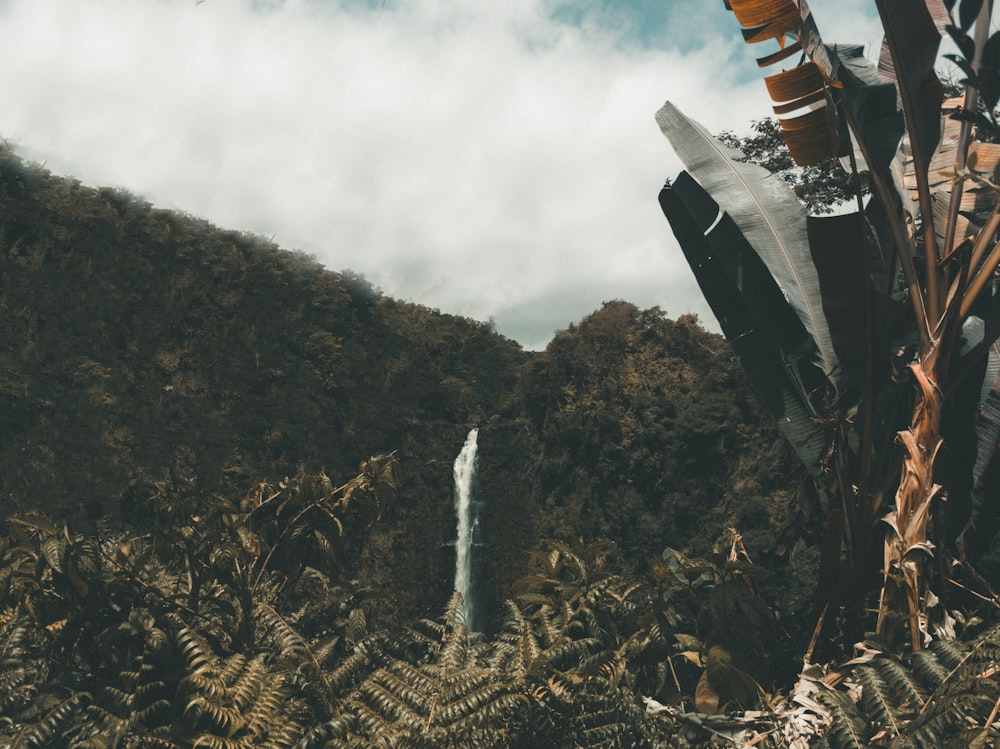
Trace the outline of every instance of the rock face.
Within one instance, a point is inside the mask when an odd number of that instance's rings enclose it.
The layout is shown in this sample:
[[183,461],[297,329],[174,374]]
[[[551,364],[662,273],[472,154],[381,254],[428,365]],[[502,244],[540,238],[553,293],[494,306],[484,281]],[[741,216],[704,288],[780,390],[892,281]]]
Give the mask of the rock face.
[[396,451],[401,466],[399,499],[360,544],[348,530],[343,540],[348,571],[372,587],[371,611],[403,620],[436,615],[451,592],[455,563],[451,465],[470,427],[481,426],[479,489],[485,504],[482,523],[488,558],[482,586],[485,611],[496,613],[513,583],[532,569],[530,555],[540,539],[611,538],[622,551],[621,563],[643,567],[667,545],[704,551],[728,524],[737,524],[751,544],[756,532],[767,546],[776,532],[788,465],[776,437],[756,408],[724,341],[700,329],[692,317],[671,321],[662,312],[613,301],[554,339],[546,352],[525,352],[486,325],[388,298],[355,274],[330,272],[302,255],[285,252],[256,237],[217,229],[200,220],[157,209],[119,191],[91,189],[24,164],[5,149],[0,154],[0,489],[7,512],[43,508],[83,525],[109,513],[144,528],[144,499],[152,491],[198,491],[206,501],[243,495],[256,482],[319,469],[343,483],[369,455]]

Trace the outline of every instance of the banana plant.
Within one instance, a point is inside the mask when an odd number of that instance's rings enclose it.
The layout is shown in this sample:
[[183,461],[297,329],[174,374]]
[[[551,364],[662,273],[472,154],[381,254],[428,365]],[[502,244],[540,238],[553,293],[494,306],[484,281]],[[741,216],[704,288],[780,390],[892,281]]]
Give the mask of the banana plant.
[[[960,562],[973,557],[986,529],[979,527],[987,473],[1000,437],[1000,296],[998,292],[1000,193],[996,184],[1000,147],[977,137],[997,130],[992,114],[1000,97],[1000,33],[989,36],[993,0],[875,0],[885,36],[877,66],[868,60],[859,46],[824,44],[806,0],[727,0],[746,42],[764,48],[758,66],[772,72],[764,78],[787,148],[800,167],[839,158],[856,180],[867,170],[873,194],[866,200],[859,194],[835,216],[810,216],[781,178],[747,162],[668,101],[656,115],[658,124],[687,168],[659,193],[661,206],[709,304],[760,395],[829,504],[828,543],[836,567],[845,551],[849,566],[838,587],[818,592],[826,604],[842,605],[869,569],[873,534],[884,533],[877,631],[907,637],[913,650],[923,646],[929,635],[928,611],[934,602],[932,558],[951,552]],[[950,37],[959,52],[946,56],[962,71],[964,96],[946,101],[936,67],[943,37]]]

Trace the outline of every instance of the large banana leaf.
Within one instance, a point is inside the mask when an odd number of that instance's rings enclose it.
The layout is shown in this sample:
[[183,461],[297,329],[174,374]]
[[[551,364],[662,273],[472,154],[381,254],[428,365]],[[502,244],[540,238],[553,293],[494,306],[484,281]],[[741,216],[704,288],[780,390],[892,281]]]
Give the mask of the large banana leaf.
[[813,358],[814,352],[811,339],[768,270],[728,214],[721,212],[719,205],[687,172],[682,172],[673,183],[673,188],[690,216],[701,230],[708,244],[712,260],[737,292],[773,349],[781,354],[787,368],[795,358]]
[[[762,287],[733,279],[731,274],[737,267],[731,258],[722,263],[714,247],[723,239],[736,237],[735,245],[739,244],[739,231],[729,221],[714,238],[722,221],[706,220],[706,207],[713,201],[697,182],[682,172],[673,185],[664,187],[659,196],[660,204],[703,293],[731,345],[741,360],[751,383],[804,464],[815,477],[820,478],[820,461],[826,447],[826,438],[812,419],[802,381],[797,372],[793,353],[782,350],[775,340],[775,332],[780,330],[793,341],[799,325],[799,340],[809,341],[797,318],[782,319],[765,281]],[[733,255],[740,255],[740,249],[735,247]]]
[[808,231],[811,254],[818,270],[824,312],[847,382],[857,394],[863,386],[868,356],[868,342],[873,332],[866,313],[867,295],[865,251],[867,246],[864,237],[865,227],[858,213],[808,218]]
[[930,158],[940,139],[940,109],[944,89],[934,70],[943,27],[951,21],[947,9],[941,0],[880,0],[878,5],[885,34],[879,62],[879,71],[885,80],[897,85],[901,108],[908,109],[912,115],[908,125],[918,172],[925,175]]
[[668,101],[656,114],[657,122],[690,172],[726,213],[730,215],[777,282],[797,315],[815,343],[821,367],[835,387],[841,375],[838,360],[823,311],[818,274],[810,254],[805,211],[790,189],[779,176],[771,175],[761,167],[739,161],[741,154],[721,144],[699,124],[684,115]]
[[858,126],[858,133],[865,144],[869,169],[880,172],[887,171],[899,147],[905,129],[902,114],[897,107],[895,86],[882,80],[875,65],[864,56],[862,45],[834,45],[828,48],[828,53],[832,61],[834,74],[842,87],[836,92],[844,100],[847,110]]

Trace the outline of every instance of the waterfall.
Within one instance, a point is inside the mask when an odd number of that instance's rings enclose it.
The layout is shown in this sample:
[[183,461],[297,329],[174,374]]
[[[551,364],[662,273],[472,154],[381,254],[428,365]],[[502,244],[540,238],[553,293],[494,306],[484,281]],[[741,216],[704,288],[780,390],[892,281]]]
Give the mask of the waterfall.
[[457,517],[456,566],[454,587],[462,596],[464,602],[466,626],[473,632],[475,623],[472,559],[474,536],[478,535],[478,512],[473,496],[474,486],[478,464],[477,440],[479,428],[473,428],[469,433],[462,449],[453,465],[455,504]]

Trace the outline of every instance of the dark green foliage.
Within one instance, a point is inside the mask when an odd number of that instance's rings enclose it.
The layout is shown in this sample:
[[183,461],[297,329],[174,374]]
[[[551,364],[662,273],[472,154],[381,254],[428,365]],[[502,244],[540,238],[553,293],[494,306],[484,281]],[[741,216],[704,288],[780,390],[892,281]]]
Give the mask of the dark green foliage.
[[[101,540],[58,527],[42,514],[10,517],[0,538],[0,572],[7,584],[0,597],[0,739],[16,746],[119,747],[537,747],[690,746],[706,736],[681,728],[672,715],[647,716],[642,697],[651,695],[678,708],[691,698],[698,669],[691,661],[691,648],[724,638],[718,612],[726,609],[729,629],[744,628],[749,643],[765,637],[760,621],[740,616],[756,608],[737,584],[749,570],[742,562],[689,560],[672,551],[655,581],[641,581],[621,572],[612,543],[552,543],[534,555],[541,569],[518,586],[501,630],[494,639],[466,630],[461,597],[454,593],[439,618],[419,620],[411,628],[371,630],[358,593],[337,577],[323,544],[305,545],[309,553],[283,554],[286,538],[303,539],[301,520],[317,512],[342,528],[396,491],[392,457],[366,460],[358,477],[335,489],[325,475],[300,475],[275,485],[258,484],[237,502],[220,497],[188,505],[184,494],[161,496],[161,525],[156,537],[113,533]],[[71,562],[86,570],[87,593],[70,582]]]
[[758,548],[776,548],[775,565],[785,565],[789,548],[773,542],[784,524],[786,507],[790,506],[789,474],[795,470],[775,431],[764,425],[765,418],[730,350],[687,315],[672,322],[657,308],[645,310],[616,300],[555,337],[542,357],[529,366],[519,386],[521,401],[534,404],[533,419],[543,437],[534,493],[544,510],[534,531],[540,536],[568,541],[577,536],[614,539],[628,562],[642,567],[669,545],[697,555],[706,554],[729,527],[739,527]]
[[830,726],[825,737],[831,747],[887,746],[903,749],[915,748],[985,746],[985,741],[995,742],[1000,735],[987,721],[996,719],[996,705],[1000,703],[1000,673],[996,666],[1000,650],[1000,627],[995,626],[967,642],[943,639],[936,641],[933,648],[912,652],[904,662],[891,655],[880,655],[853,670],[852,676],[861,688],[861,699],[856,706],[844,691],[819,692],[819,699],[830,712]]
[[[336,489],[325,475],[301,475],[274,485],[257,485],[240,501],[202,496],[197,504],[165,491],[152,509],[162,524],[157,535],[133,536],[118,531],[104,540],[76,533],[38,513],[7,519],[0,541],[0,659],[0,740],[9,739],[14,746],[121,747],[290,747],[303,736],[305,716],[329,714],[344,687],[326,676],[365,632],[364,618],[349,587],[336,585],[323,545],[302,540],[304,523],[317,513],[340,530],[350,516],[365,517],[395,492],[395,460],[390,455],[364,461],[360,475]],[[340,544],[341,535],[317,523],[309,530],[330,545]],[[308,556],[283,554],[288,538],[296,538]]]
[[830,726],[825,736],[829,745],[838,749],[863,749],[868,746],[868,738],[869,732],[862,717],[853,702],[843,693],[834,691],[820,694],[819,700],[830,712]]

